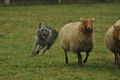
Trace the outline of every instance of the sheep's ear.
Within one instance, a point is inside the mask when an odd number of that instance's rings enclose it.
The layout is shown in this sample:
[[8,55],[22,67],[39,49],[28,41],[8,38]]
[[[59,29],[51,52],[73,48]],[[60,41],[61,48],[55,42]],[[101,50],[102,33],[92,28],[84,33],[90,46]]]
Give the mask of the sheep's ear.
[[95,21],[95,18],[92,18],[91,20],[92,22]]
[[80,18],[81,21],[84,21],[84,19]]
[[116,28],[118,27],[114,25],[115,30]]

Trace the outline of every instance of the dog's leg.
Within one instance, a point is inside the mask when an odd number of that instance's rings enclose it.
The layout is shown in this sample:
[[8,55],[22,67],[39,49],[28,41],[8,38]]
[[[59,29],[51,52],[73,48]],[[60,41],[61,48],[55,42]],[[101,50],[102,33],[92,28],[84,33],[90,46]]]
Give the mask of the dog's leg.
[[48,50],[49,50],[53,44],[52,42],[52,44],[48,44],[46,48],[45,50],[44,48],[42,55],[44,55],[47,49]]
[[35,56],[35,50],[37,46],[37,45],[38,44],[34,43],[32,51],[30,55],[28,56],[31,57]]
[[43,56],[45,52],[46,52],[46,48],[45,51],[44,49],[42,54]]
[[46,46],[40,46],[39,44],[39,47],[35,53],[36,54],[37,54],[41,51],[40,50],[44,48]]

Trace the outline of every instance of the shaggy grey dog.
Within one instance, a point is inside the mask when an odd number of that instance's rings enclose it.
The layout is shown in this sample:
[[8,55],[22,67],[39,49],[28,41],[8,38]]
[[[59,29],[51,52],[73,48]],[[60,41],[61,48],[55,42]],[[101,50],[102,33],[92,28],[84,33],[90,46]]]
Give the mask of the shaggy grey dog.
[[[46,50],[49,50],[55,41],[58,35],[58,32],[56,30],[52,28],[47,26],[48,25],[43,25],[40,23],[38,28],[36,32],[35,40],[32,51],[30,55],[30,57],[34,56],[40,52],[40,50],[44,48],[46,49],[43,50],[42,56],[44,54]],[[38,48],[37,50],[37,46],[38,44]],[[45,48],[45,47],[46,47],[47,48]]]

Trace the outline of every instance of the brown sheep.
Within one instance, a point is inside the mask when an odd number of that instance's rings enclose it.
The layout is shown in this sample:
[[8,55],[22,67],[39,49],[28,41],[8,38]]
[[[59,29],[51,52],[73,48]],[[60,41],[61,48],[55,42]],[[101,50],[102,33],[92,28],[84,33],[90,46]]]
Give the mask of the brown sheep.
[[111,27],[110,27],[106,33],[105,38],[105,43],[107,47],[110,51],[114,53],[115,59],[114,63],[115,61],[115,65],[119,66],[118,67],[119,70],[120,68],[120,20],[119,20]]
[[79,19],[83,22],[75,22],[66,24],[61,30],[60,33],[60,44],[62,48],[63,49],[64,49],[65,54],[65,58],[66,64],[68,64],[68,60],[67,53],[69,51],[77,54],[78,58],[78,64],[82,66],[83,66],[82,61],[82,57],[81,52],[86,52],[86,57],[83,62],[85,63],[86,62],[89,55],[89,52],[91,52],[93,48],[94,39],[92,38],[94,38],[93,34],[94,28],[92,24],[93,20],[94,22],[94,18],[92,19],[81,19],[83,18]]

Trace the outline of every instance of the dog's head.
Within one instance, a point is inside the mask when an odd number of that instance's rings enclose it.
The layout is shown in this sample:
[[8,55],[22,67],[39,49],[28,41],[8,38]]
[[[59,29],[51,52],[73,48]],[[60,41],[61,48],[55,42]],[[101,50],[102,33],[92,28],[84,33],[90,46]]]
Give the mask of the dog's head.
[[39,37],[43,38],[41,39],[46,39],[47,38],[49,34],[49,30],[47,26],[48,25],[42,25],[40,22],[38,29],[38,33]]

